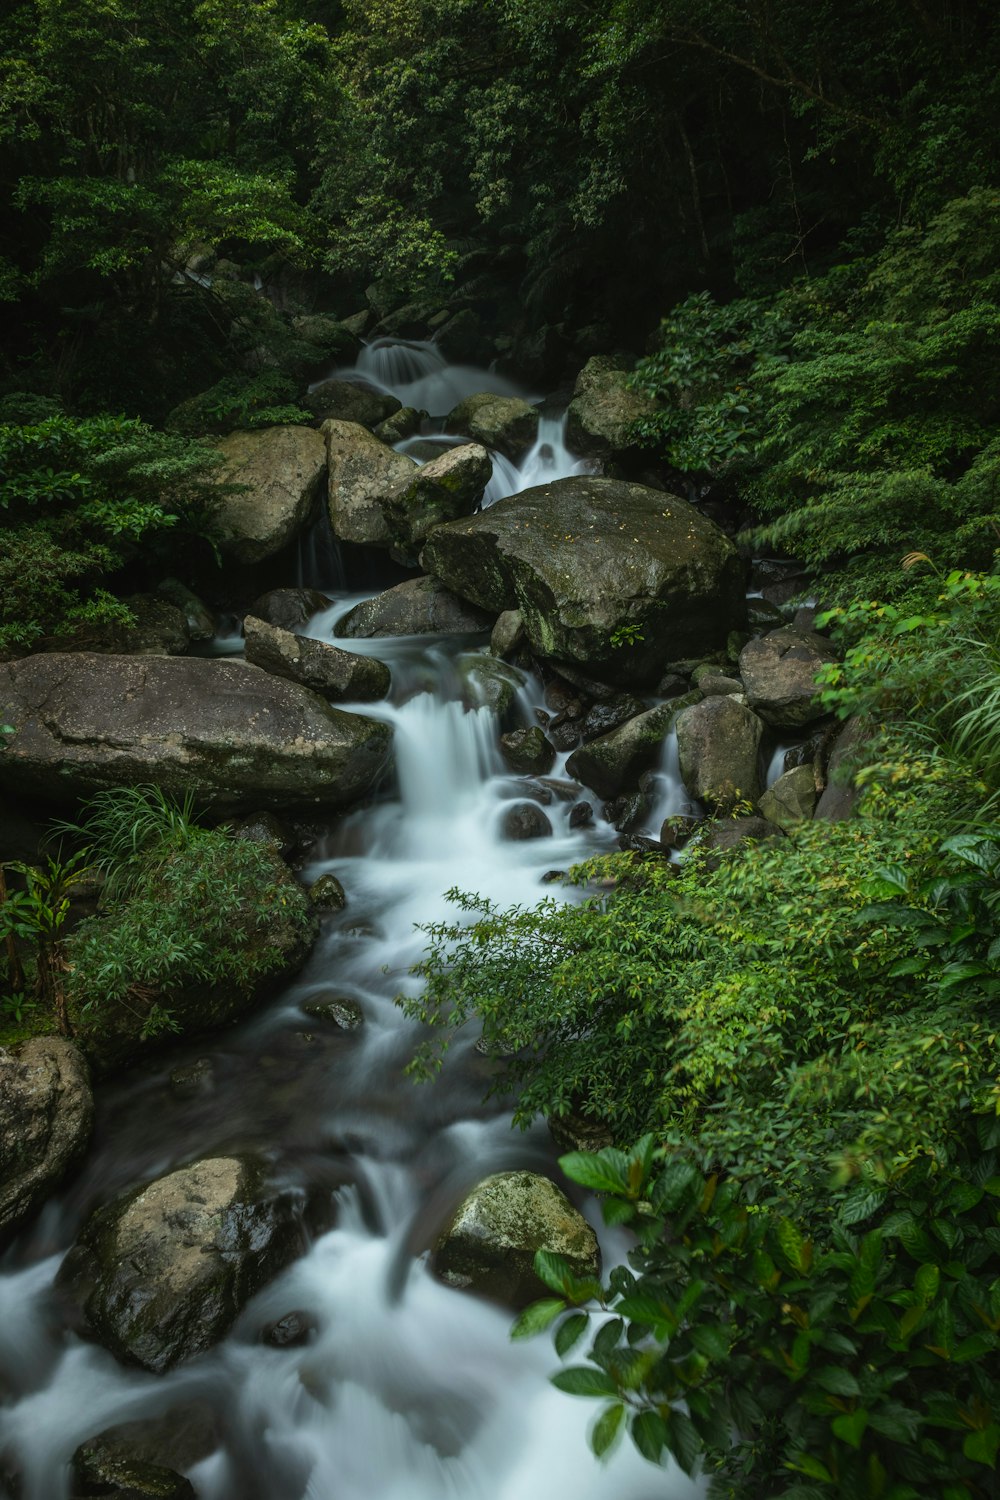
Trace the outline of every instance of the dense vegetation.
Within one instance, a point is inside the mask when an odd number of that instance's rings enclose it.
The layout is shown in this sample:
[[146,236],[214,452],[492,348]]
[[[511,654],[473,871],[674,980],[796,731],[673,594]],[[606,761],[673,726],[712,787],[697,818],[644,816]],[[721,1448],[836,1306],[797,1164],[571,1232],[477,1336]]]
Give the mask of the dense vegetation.
[[[731,501],[761,547],[802,561],[848,653],[821,685],[829,708],[877,727],[859,761],[866,794],[858,818],[724,861],[694,849],[678,875],[632,856],[581,871],[582,901],[497,912],[466,893],[462,922],[431,929],[422,1013],[452,1026],[475,1016],[509,1057],[500,1082],[517,1086],[521,1116],[589,1113],[609,1126],[618,1144],[595,1165],[573,1156],[567,1170],[606,1193],[608,1217],[638,1226],[637,1284],[624,1271],[602,1297],[618,1309],[564,1385],[609,1398],[593,1436],[602,1451],[627,1421],[642,1452],[707,1462],[719,1495],[961,1500],[996,1494],[1000,1231],[997,1214],[1000,715],[996,550],[1000,537],[1000,396],[994,371],[1000,316],[996,247],[1000,223],[1000,25],[993,0],[627,0],[592,8],[551,0],[230,0],[36,0],[12,5],[0,44],[0,287],[6,334],[0,369],[0,653],[36,649],[128,623],[128,593],[209,564],[216,485],[210,435],[301,417],[305,383],[354,339],[338,318],[365,309],[369,328],[421,337],[431,316],[460,314],[473,347],[540,385],[570,380],[589,353],[623,353],[658,406],[634,430],[644,462],[674,484]],[[84,1026],[88,997],[106,988],[156,1004],[181,972],[211,984],[223,933],[190,929],[179,892],[192,881],[236,883],[249,945],[272,887],[264,856],[201,830],[145,853],[99,915],[76,931],[71,985],[60,966],[73,863],[29,871],[6,910],[9,966],[32,944],[31,984]],[[554,1320],[561,1352],[584,1333],[584,1314],[562,1312],[596,1291],[545,1267],[556,1296],[522,1330]]]

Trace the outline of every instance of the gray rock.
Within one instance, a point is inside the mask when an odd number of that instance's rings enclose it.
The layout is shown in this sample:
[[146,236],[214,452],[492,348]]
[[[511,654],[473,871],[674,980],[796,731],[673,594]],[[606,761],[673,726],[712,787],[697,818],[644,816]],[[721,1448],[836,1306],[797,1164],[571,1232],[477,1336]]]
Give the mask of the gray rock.
[[214,442],[226,461],[221,475],[226,481],[247,486],[244,492],[223,496],[218,518],[223,555],[243,564],[254,564],[280,553],[302,530],[315,508],[326,466],[325,444],[319,434],[311,428],[287,425],[256,431],[235,432]]
[[515,704],[517,692],[524,684],[524,676],[511,666],[487,654],[479,653],[460,657],[456,662],[456,669],[464,689],[463,700],[469,708],[488,707],[498,718],[503,719],[509,715]]
[[760,799],[759,808],[762,815],[772,823],[787,831],[800,821],[811,818],[817,801],[817,792],[813,770],[810,766],[800,766],[782,773]]
[[272,590],[257,598],[248,609],[247,614],[278,628],[293,632],[329,607],[328,597],[315,589],[286,587]]
[[247,1300],[301,1252],[304,1236],[294,1200],[268,1188],[262,1164],[248,1158],[220,1157],[195,1162],[130,1192],[92,1214],[60,1269],[58,1282],[79,1305],[92,1334],[121,1359],[159,1374],[213,1346],[227,1333]]
[[629,371],[623,363],[611,356],[597,355],[588,360],[578,377],[567,415],[567,444],[572,451],[586,457],[603,460],[619,455],[637,447],[630,428],[636,420],[651,415],[660,409],[657,401],[628,386]]
[[78,1048],[66,1037],[35,1037],[13,1048],[0,1048],[0,1239],[6,1238],[29,1215],[39,1207],[87,1145],[93,1124],[93,1104],[87,1066]]
[[247,661],[274,675],[296,682],[313,689],[332,701],[371,701],[385,697],[391,685],[390,669],[377,658],[343,650],[330,643],[291,633],[249,616],[244,621],[245,655]]
[[445,450],[422,467],[392,494],[386,498],[383,509],[393,541],[392,555],[408,566],[415,562],[416,552],[434,527],[471,513],[479,503],[492,474],[492,462],[485,448],[478,444],[466,444]]
[[369,794],[385,771],[390,760],[391,732],[387,725],[333,708],[315,693],[242,662],[186,658],[118,657],[78,653],[35,656],[0,665],[0,701],[4,719],[16,728],[0,758],[0,786],[62,804],[110,787],[154,782],[173,796],[193,795],[217,813],[289,807],[343,807]]
[[500,737],[500,748],[505,762],[510,769],[520,774],[543,775],[551,769],[555,759],[555,751],[539,727],[531,727],[514,730]]
[[359,382],[340,380],[328,380],[320,383],[306,397],[303,404],[322,422],[332,420],[357,424],[370,429],[391,418],[403,408],[398,399]]
[[447,634],[479,634],[490,628],[492,617],[457,597],[436,578],[425,576],[408,580],[357,606],[339,620],[335,633],[342,638],[375,638],[434,633]]
[[336,996],[330,999],[306,1002],[302,1007],[303,1012],[312,1018],[333,1024],[342,1030],[350,1031],[358,1028],[363,1022],[364,1016],[360,1004],[351,997]]
[[744,691],[744,685],[739,679],[723,675],[716,671],[702,673],[697,678],[697,686],[705,697],[741,695]]
[[356,423],[332,420],[324,422],[322,430],[326,443],[328,467],[328,500],[331,524],[335,535],[346,541],[387,548],[391,544],[392,534],[385,513],[386,502],[414,478],[419,468],[414,460],[387,447],[366,428]]
[[468,307],[459,310],[439,324],[435,339],[438,346],[451,362],[463,364],[475,364],[489,356],[489,346],[483,335],[480,318],[473,309]]
[[284,858],[293,852],[298,840],[272,812],[256,812],[243,819],[231,820],[229,825],[232,835],[235,839],[251,842],[269,844]]
[[714,809],[728,810],[742,799],[756,804],[762,790],[759,766],[759,756],[763,725],[757,716],[731,696],[711,697],[686,709],[677,717],[677,737],[681,777],[689,794]]
[[501,822],[501,833],[504,838],[511,841],[523,841],[552,836],[552,826],[548,817],[535,802],[521,802],[510,807],[504,812]]
[[80,1446],[73,1457],[72,1500],[97,1500],[97,1496],[104,1500],[196,1500],[196,1493],[189,1480],[172,1469],[143,1461],[118,1444],[111,1444],[97,1439]]
[[581,729],[582,737],[585,742],[609,733],[646,711],[648,707],[647,703],[631,694],[619,694],[604,702],[595,703],[587,712],[582,721]]
[[603,799],[613,799],[622,791],[635,785],[641,773],[655,766],[659,759],[663,741],[673,722],[677,709],[668,702],[629,719],[618,728],[585,744],[573,752],[566,764],[567,772]]
[[[562,660],[621,687],[657,682],[666,662],[723,643],[744,617],[743,564],[730,540],[684,500],[638,485],[581,475],[537,487],[503,499],[478,515],[437,527],[425,543],[420,563],[462,598],[493,612],[519,608],[531,648],[543,658]],[[614,636],[625,625],[637,634],[633,644],[615,647]]]
[[851,774],[863,760],[860,751],[874,732],[873,724],[854,716],[846,722],[841,731],[829,759],[827,784],[815,808],[814,817],[836,822],[853,815],[861,795]]
[[211,639],[216,632],[216,622],[213,613],[196,594],[180,581],[174,578],[166,578],[156,588],[156,595],[181,610],[184,616],[188,635],[192,641],[201,641]]
[[815,633],[784,627],[748,643],[741,652],[739,665],[749,705],[766,722],[778,729],[797,729],[824,716],[827,711],[817,703],[815,677],[822,664],[838,660],[838,654],[829,641]]
[[433,1260],[434,1273],[449,1284],[493,1297],[516,1309],[548,1293],[532,1269],[536,1250],[544,1250],[566,1256],[574,1275],[596,1277],[600,1271],[600,1254],[595,1233],[563,1194],[549,1179],[524,1171],[498,1173],[482,1181],[463,1202],[438,1241]]
[[428,414],[413,407],[404,407],[376,425],[373,429],[376,437],[385,444],[392,446],[419,433]]
[[479,393],[466,398],[448,414],[445,431],[467,437],[491,450],[500,452],[515,461],[522,457],[536,440],[539,420],[537,410],[519,398],[505,397],[488,393]]
[[[703,843],[705,848],[717,856],[727,853],[747,843],[764,843],[785,837],[782,830],[760,816],[747,816],[716,823],[704,833]],[[718,863],[718,859],[709,859],[710,867]]]
[[522,617],[519,610],[509,610],[501,613],[497,619],[491,634],[490,649],[495,656],[505,658],[512,656],[523,644],[525,637]]
[[124,601],[134,617],[134,623],[126,626],[118,625],[109,630],[105,640],[95,644],[95,648],[137,655],[184,655],[188,650],[192,639],[185,612],[174,604],[162,598],[147,594],[128,596]]

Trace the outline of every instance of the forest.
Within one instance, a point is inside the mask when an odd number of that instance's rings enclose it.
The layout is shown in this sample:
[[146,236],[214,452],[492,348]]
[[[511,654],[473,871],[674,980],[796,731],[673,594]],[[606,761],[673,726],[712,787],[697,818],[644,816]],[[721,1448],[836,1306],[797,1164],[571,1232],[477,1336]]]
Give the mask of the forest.
[[[582,1121],[592,1135],[561,1159],[565,1174],[637,1237],[631,1263],[602,1284],[543,1254],[536,1267],[549,1295],[519,1314],[515,1338],[553,1330],[562,1391],[602,1401],[590,1439],[599,1458],[629,1436],[644,1457],[708,1476],[709,1494],[729,1500],[997,1500],[1000,1417],[1000,15],[991,0],[318,0],[10,0],[0,43],[0,666],[47,653],[117,651],[137,624],[132,600],[169,575],[225,610],[242,587],[219,551],[220,501],[231,491],[218,445],[236,434],[312,423],[311,386],[368,340],[435,341],[455,363],[487,367],[565,406],[587,361],[607,358],[638,403],[616,479],[653,484],[729,521],[743,556],[779,558],[837,650],[815,681],[823,725],[849,724],[853,814],[721,857],[697,838],[679,866],[635,848],[594,856],[569,872],[577,897],[499,904],[472,890],[452,892],[458,915],[427,924],[405,1012],[432,1027],[410,1071],[431,1077],[464,1022],[480,1023],[518,1120]],[[228,950],[226,903],[282,908],[287,951],[298,951],[312,919],[256,846],[229,847],[161,800],[147,862],[110,800],[111,836],[92,805],[66,826],[121,870],[115,960],[158,985],[187,921],[163,900],[165,847],[182,887],[205,860],[221,912],[199,980],[257,983],[261,955]],[[67,1001],[52,973],[62,945],[55,864],[32,876],[21,861],[0,914],[7,956],[4,1041],[22,1040],[23,987],[34,983],[48,1024],[93,1031],[110,938],[78,932]],[[623,662],[643,636],[626,624],[612,643]],[[18,726],[0,700],[0,761]],[[752,810],[738,799],[715,809],[721,822]]]

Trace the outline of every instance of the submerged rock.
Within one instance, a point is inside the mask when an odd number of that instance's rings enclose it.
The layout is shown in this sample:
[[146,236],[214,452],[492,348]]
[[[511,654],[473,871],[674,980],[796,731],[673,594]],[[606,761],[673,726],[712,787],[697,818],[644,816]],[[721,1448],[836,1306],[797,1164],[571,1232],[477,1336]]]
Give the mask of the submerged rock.
[[65,1037],[35,1037],[11,1049],[0,1048],[0,1240],[7,1236],[44,1201],[87,1145],[93,1124],[93,1103],[87,1066],[77,1046]]
[[255,564],[280,552],[297,536],[309,519],[319,495],[326,466],[326,452],[323,440],[313,428],[288,425],[272,427],[261,431],[237,432],[214,441],[226,461],[222,477],[227,481],[248,487],[242,492],[223,496],[219,513],[222,553],[243,564]]
[[520,610],[527,638],[536,655],[584,667],[592,675],[624,687],[659,681],[666,662],[725,645],[730,632],[744,621],[743,564],[732,542],[684,500],[637,484],[578,475],[511,495],[477,515],[437,527],[425,542],[420,563],[455,593],[486,611]]
[[213,1346],[227,1333],[248,1299],[301,1252],[304,1242],[297,1201],[269,1187],[262,1164],[250,1158],[220,1157],[195,1162],[130,1192],[92,1214],[59,1271],[58,1284],[78,1303],[91,1333],[120,1359],[159,1374]]
[[0,785],[61,804],[106,788],[154,782],[170,795],[183,797],[188,791],[216,813],[266,808],[347,806],[368,794],[388,767],[392,734],[387,725],[333,708],[312,691],[239,661],[52,653],[0,665],[0,701],[5,719],[15,727],[0,758]]
[[123,1449],[121,1445],[107,1443],[98,1439],[80,1446],[73,1458],[72,1500],[137,1500],[196,1500],[196,1493],[189,1480],[170,1468],[146,1462]]
[[302,1005],[302,1011],[311,1018],[335,1025],[341,1030],[350,1031],[356,1029],[363,1024],[364,1016],[362,1008],[354,998],[343,996],[335,996],[331,998],[308,1001]]
[[499,1173],[485,1179],[467,1196],[438,1240],[433,1261],[434,1272],[450,1285],[490,1296],[516,1309],[547,1293],[533,1269],[535,1251],[544,1250],[565,1255],[575,1276],[598,1276],[600,1268],[600,1253],[594,1231],[558,1188],[547,1178],[525,1171]]

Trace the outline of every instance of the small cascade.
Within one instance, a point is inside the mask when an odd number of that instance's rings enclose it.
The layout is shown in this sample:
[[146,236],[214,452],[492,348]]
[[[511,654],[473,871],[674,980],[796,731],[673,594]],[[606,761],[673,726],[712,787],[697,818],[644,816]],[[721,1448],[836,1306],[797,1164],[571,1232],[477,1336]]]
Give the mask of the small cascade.
[[658,796],[649,819],[649,832],[652,837],[659,838],[663,822],[668,818],[701,816],[701,807],[686,790],[680,772],[677,731],[672,726],[664,741],[657,773]]
[[388,394],[395,396],[404,406],[426,411],[434,418],[444,417],[467,396],[483,392],[506,396],[523,395],[522,389],[514,382],[495,372],[472,366],[449,365],[441,351],[433,341],[402,341],[380,338],[364,346],[353,368],[333,371],[335,378],[361,380]]
[[296,582],[299,587],[310,588],[329,593],[346,590],[347,580],[340,543],[333,531],[327,504],[322,503],[312,525],[299,538]]
[[566,413],[559,416],[540,415],[536,441],[519,466],[518,491],[590,471],[587,463],[569,450],[566,444]]
[[765,774],[765,789],[769,789],[785,770],[785,757],[791,746],[782,742],[776,746],[769,760]]

